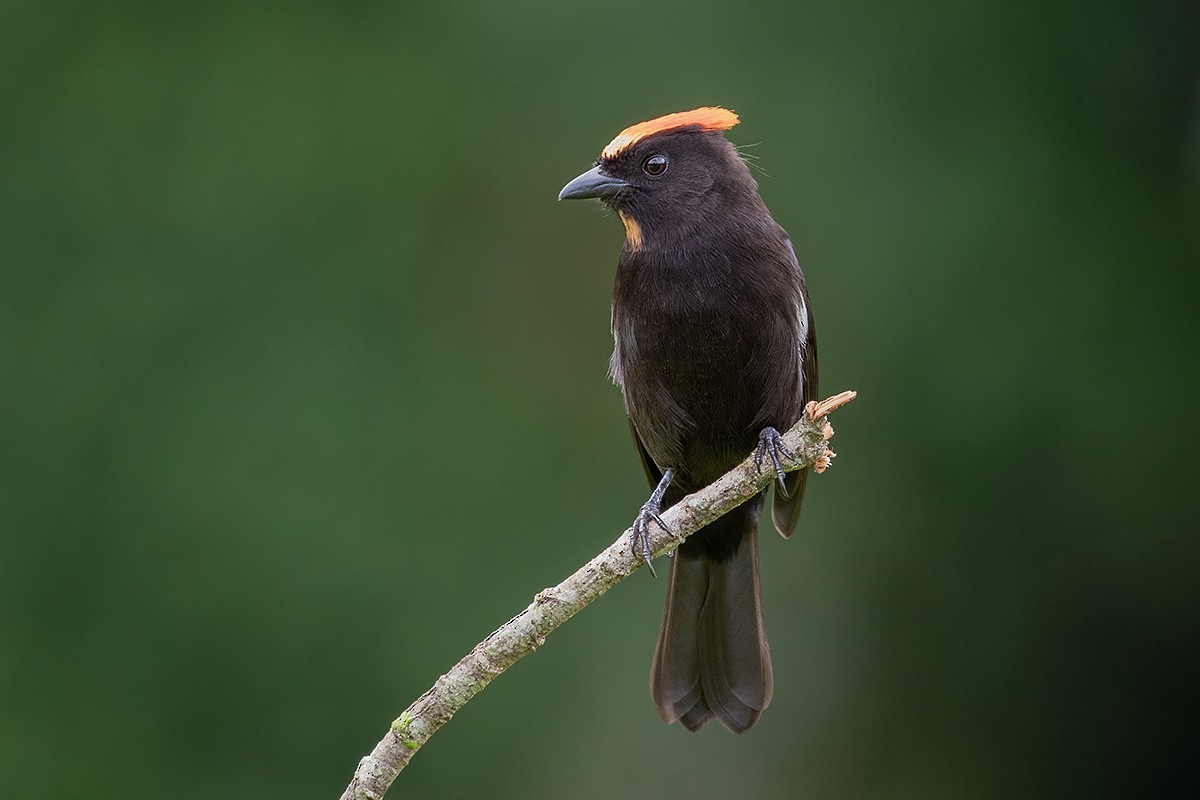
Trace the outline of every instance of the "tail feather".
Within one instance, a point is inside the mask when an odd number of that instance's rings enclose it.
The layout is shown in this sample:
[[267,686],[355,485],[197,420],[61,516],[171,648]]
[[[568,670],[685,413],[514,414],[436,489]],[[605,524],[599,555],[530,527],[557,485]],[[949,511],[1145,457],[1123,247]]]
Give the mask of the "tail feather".
[[770,701],[773,687],[770,655],[762,619],[758,572],[757,523],[762,501],[761,497],[711,524],[682,546],[671,566],[666,610],[651,670],[651,694],[664,722],[680,721],[691,730],[698,730],[715,716],[729,729],[740,734],[755,724]]
[[658,641],[652,661],[651,678],[652,696],[663,721],[669,723],[681,719],[690,730],[697,730],[712,716],[704,699],[698,659],[699,633],[698,623],[706,595],[706,591],[696,591],[696,587],[707,586],[707,564],[701,559],[686,559],[678,552],[672,561],[668,579],[666,607]]
[[[693,732],[698,731],[712,719],[714,715],[705,702],[702,694],[697,703],[677,718],[687,729]],[[669,722],[674,720],[664,720]]]

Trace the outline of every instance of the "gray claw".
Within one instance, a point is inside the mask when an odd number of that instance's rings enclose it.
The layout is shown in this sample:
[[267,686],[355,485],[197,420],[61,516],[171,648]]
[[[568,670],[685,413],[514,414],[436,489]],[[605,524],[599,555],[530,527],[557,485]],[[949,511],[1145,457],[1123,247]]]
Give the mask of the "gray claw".
[[664,495],[673,478],[675,471],[672,467],[664,470],[663,474],[657,486],[646,503],[642,507],[634,523],[631,538],[631,549],[636,553],[640,553],[653,577],[657,576],[651,561],[652,554],[648,542],[650,523],[656,523],[668,536],[673,534],[661,516],[661,509]]
[[758,445],[755,456],[756,469],[761,472],[764,456],[769,453],[776,476],[778,484],[777,492],[786,500],[790,496],[786,488],[785,482],[786,472],[781,459],[781,455],[789,461],[795,460],[795,456],[785,447],[781,436],[777,430],[771,427],[767,427],[760,433]]
[[664,532],[671,533],[658,511],[648,502],[642,508],[634,522],[631,540],[631,547],[635,553],[640,553],[652,576],[657,577],[651,559],[652,554],[649,545],[649,528],[652,523],[659,525]]

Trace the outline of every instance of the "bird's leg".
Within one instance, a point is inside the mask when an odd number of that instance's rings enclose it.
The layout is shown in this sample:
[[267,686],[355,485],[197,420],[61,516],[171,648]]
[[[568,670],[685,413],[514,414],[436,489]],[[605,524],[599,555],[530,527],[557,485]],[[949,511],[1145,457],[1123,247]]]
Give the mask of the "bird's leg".
[[755,466],[761,472],[764,455],[769,454],[775,471],[778,483],[777,491],[786,501],[789,497],[785,484],[785,470],[780,456],[789,460],[794,460],[795,456],[783,444],[782,436],[775,428],[768,426],[761,431],[755,456]]
[[631,547],[636,554],[640,549],[640,553],[650,571],[651,575],[657,577],[651,561],[651,553],[648,540],[650,524],[655,523],[665,532],[669,534],[670,530],[661,516],[663,497],[675,474],[674,468],[669,468],[664,471],[661,479],[648,500],[642,507],[632,526]]

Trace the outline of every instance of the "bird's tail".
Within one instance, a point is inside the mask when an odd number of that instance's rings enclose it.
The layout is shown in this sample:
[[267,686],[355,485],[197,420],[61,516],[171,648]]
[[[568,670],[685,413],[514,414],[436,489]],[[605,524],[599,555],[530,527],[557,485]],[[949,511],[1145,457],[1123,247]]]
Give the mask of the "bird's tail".
[[651,695],[661,718],[668,723],[678,720],[690,730],[697,731],[715,715],[729,730],[739,734],[753,727],[770,701],[774,689],[770,655],[761,612],[757,542],[757,527],[764,496],[760,496],[710,524],[681,545],[671,564],[666,607],[651,670]]

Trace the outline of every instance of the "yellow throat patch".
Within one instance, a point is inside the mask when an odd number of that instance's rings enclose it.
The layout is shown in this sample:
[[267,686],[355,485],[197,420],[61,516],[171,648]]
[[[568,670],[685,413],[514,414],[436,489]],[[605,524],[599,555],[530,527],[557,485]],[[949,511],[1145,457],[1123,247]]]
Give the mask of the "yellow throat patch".
[[635,219],[624,211],[620,211],[618,214],[625,228],[626,238],[632,250],[636,251],[641,249],[643,241],[642,229]]

